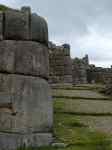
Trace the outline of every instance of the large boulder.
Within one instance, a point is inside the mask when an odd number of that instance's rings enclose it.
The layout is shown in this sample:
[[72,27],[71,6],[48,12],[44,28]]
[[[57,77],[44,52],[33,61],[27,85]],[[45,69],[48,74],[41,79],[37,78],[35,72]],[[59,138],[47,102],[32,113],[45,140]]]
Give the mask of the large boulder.
[[52,142],[52,134],[48,133],[37,133],[21,134],[13,133],[11,134],[6,132],[4,133],[1,132],[0,135],[0,150],[15,150],[21,146],[22,147],[37,147],[35,148],[45,145],[43,146],[47,146],[51,144]]
[[0,74],[0,131],[5,132],[24,134],[42,132],[40,133],[50,132],[50,131],[52,127],[52,102],[50,94],[50,89],[48,84],[45,80],[38,77],[34,77],[18,75],[4,74]]
[[37,41],[42,43],[46,43],[47,45],[48,41],[48,30],[47,23],[44,18],[41,17],[36,14],[32,14],[31,17],[31,40]]
[[0,12],[0,40],[3,40],[3,12]]
[[16,10],[8,10],[3,13],[5,13],[5,17],[4,24],[5,24],[4,31],[4,37],[5,39],[20,40],[29,40],[30,38],[30,22],[29,15],[23,12]]
[[19,41],[7,40],[5,41],[1,41],[0,44],[0,72],[15,73],[27,75],[38,76],[40,76],[44,78],[48,79],[49,73],[49,72],[48,49],[47,47],[37,42],[29,41]]
[[31,13],[31,9],[28,7],[22,7],[21,10],[8,9],[0,12],[0,40],[4,39],[7,40],[27,40],[36,41],[47,45],[48,47],[48,26],[46,20],[38,15],[34,13],[34,14]]

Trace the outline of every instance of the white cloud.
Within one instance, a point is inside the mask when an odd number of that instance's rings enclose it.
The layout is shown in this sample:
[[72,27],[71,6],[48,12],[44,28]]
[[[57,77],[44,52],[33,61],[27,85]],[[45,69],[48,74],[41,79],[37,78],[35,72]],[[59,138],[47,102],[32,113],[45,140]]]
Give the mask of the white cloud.
[[13,8],[17,7],[17,1],[15,0],[0,0],[0,4],[2,4],[6,5],[10,7],[15,7]]

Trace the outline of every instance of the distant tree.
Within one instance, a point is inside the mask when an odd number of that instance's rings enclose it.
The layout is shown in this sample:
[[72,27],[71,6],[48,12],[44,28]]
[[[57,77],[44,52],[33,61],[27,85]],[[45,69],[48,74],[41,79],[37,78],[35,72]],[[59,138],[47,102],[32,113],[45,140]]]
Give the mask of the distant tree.
[[9,9],[12,9],[7,6],[0,4],[0,11],[5,11]]

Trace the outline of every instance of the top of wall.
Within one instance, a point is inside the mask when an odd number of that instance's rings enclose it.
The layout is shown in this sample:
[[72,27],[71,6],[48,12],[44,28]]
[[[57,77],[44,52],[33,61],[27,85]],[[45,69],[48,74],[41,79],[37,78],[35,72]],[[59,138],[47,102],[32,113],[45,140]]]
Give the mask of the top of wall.
[[63,54],[63,56],[70,56],[70,45],[68,44],[64,44],[60,46],[58,46],[55,44],[49,41],[48,44],[48,46],[51,51],[52,52],[56,54]]
[[22,7],[21,10],[10,9],[10,8],[0,5],[0,40],[20,40],[35,41],[48,45],[48,27],[47,23],[44,18],[34,13],[31,13],[31,11],[30,7]]

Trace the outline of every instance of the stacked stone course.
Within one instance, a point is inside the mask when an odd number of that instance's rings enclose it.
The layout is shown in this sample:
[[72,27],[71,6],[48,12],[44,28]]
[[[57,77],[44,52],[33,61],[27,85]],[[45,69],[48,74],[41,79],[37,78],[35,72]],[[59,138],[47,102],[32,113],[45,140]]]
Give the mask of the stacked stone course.
[[72,76],[73,80],[73,84],[86,84],[87,82],[87,70],[89,66],[89,62],[88,55],[85,55],[85,57],[81,59],[77,58],[73,59],[72,62],[72,72],[73,78]]
[[50,82],[53,83],[72,83],[72,62],[70,56],[70,46],[67,44],[65,44],[61,46],[56,46],[54,43],[53,45],[50,41],[49,46],[50,56],[49,61],[50,59]]
[[49,71],[49,64],[48,37],[48,29],[46,21],[41,17],[35,14],[31,14],[31,11],[29,7],[22,7],[21,11],[17,10],[7,10],[4,12],[0,12],[0,150],[14,150],[18,147],[23,146],[31,146],[35,147],[43,145],[49,145],[52,141],[52,132],[51,134],[52,126],[52,103],[49,85],[48,83]]

